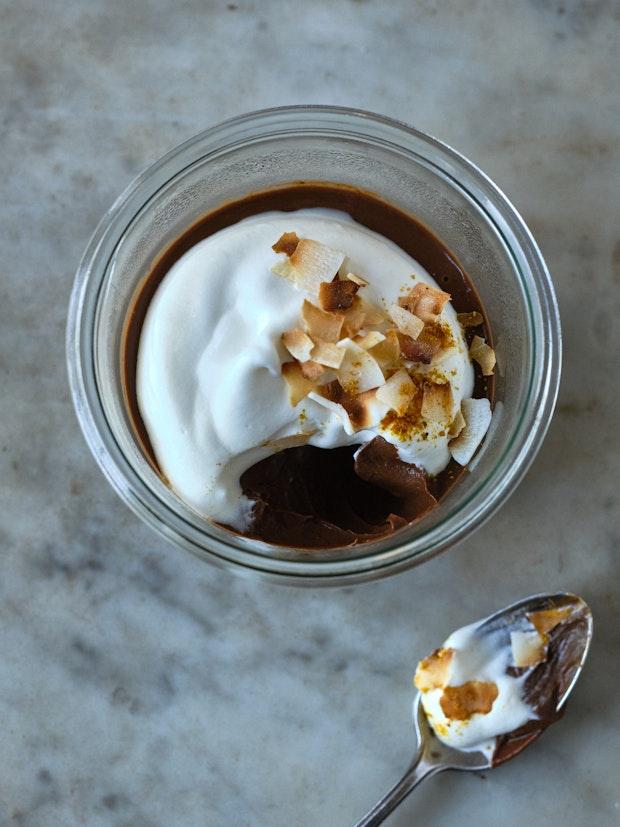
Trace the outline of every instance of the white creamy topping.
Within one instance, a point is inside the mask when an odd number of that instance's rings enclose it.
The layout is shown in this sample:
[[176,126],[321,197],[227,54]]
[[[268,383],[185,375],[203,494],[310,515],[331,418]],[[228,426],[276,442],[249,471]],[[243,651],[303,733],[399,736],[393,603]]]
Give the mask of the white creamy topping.
[[[292,283],[271,273],[271,269],[281,258],[270,248],[284,232],[295,232],[300,237],[312,238],[346,254],[351,269],[371,282],[360,294],[369,302],[389,306],[418,281],[438,286],[421,265],[390,241],[353,221],[347,214],[329,210],[310,209],[291,212],[268,212],[241,221],[199,242],[176,262],[160,284],[150,305],[141,333],[137,369],[137,394],[140,410],[161,470],[178,496],[202,515],[242,530],[248,526],[252,503],[242,495],[238,478],[252,465],[275,451],[265,443],[303,431],[315,431],[308,443],[325,449],[369,441],[378,433],[397,447],[400,458],[437,475],[450,461],[447,430],[440,437],[438,428],[425,439],[419,434],[405,441],[380,427],[348,434],[336,412],[308,397],[292,409],[281,373],[281,364],[291,358],[281,343],[281,333],[298,325],[300,309],[304,296]],[[450,327],[457,345],[439,366],[452,385],[454,414],[473,391],[474,375],[454,309],[448,303],[440,316]],[[419,365],[420,374],[435,367]]]
[[444,743],[459,750],[481,751],[491,758],[495,748],[495,738],[518,728],[530,720],[537,720],[537,714],[523,699],[523,685],[528,673],[518,677],[513,677],[506,673],[507,667],[515,665],[510,640],[503,629],[488,633],[479,631],[481,621],[459,629],[450,635],[441,648],[454,650],[445,686],[457,687],[472,681],[494,683],[499,691],[490,711],[486,714],[476,713],[466,720],[454,720],[446,716],[440,703],[445,688],[435,688],[423,692],[421,698],[424,710],[436,734]]

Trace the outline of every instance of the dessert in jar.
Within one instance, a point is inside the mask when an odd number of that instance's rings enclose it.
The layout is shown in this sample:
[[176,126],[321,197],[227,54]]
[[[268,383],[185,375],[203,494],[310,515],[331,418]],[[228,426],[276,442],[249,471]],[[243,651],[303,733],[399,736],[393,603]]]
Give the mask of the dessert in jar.
[[449,249],[416,219],[370,193],[337,184],[297,183],[247,196],[206,215],[164,251],[140,284],[125,326],[123,353],[126,400],[143,450],[168,485],[203,518],[269,543],[308,549],[351,546],[384,536],[425,517],[458,480],[484,439],[491,420],[495,357],[489,325],[471,281]]

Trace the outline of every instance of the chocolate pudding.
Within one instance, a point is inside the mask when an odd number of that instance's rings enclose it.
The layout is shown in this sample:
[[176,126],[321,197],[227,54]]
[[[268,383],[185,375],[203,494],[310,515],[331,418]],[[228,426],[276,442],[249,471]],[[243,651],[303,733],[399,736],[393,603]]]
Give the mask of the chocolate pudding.
[[510,732],[498,737],[493,757],[493,765],[499,765],[520,752],[530,743],[541,735],[547,727],[562,717],[565,707],[558,710],[558,701],[567,691],[581,662],[583,640],[587,632],[587,619],[584,612],[565,611],[561,608],[545,612],[544,623],[537,622],[535,617],[530,618],[543,638],[546,649],[546,658],[529,670],[525,667],[510,667],[511,673],[517,677],[525,676],[523,688],[523,698],[535,712],[537,718]]
[[[125,400],[137,440],[154,469],[179,496],[203,516],[235,532],[272,544],[312,549],[352,546],[391,534],[424,517],[458,480],[488,426],[490,407],[476,445],[456,449],[477,414],[472,403],[493,399],[493,365],[484,360],[493,352],[491,332],[475,288],[454,255],[418,220],[369,192],[338,184],[298,182],[250,195],[224,205],[201,218],[166,249],[140,283],[125,324],[121,353]],[[301,248],[317,256],[326,268],[315,298],[301,279]],[[351,371],[360,370],[356,355],[380,373],[368,386],[350,384]],[[450,399],[444,425],[427,422],[432,399]],[[394,402],[394,385],[401,374],[408,387],[405,402]],[[203,413],[192,394],[194,382],[210,405]],[[400,362],[382,362],[389,342],[394,343]],[[387,289],[380,280],[383,259],[392,279]],[[201,451],[212,468],[201,477]],[[261,262],[268,255],[282,263],[270,268]],[[275,337],[271,324],[282,313],[282,322]],[[359,323],[353,328],[351,319],[363,305]],[[326,331],[335,320],[339,331],[331,337]],[[209,267],[217,274],[210,293]],[[312,324],[328,325],[316,336]],[[206,345],[196,340],[208,328]],[[188,431],[195,433],[193,444],[185,440]]]
[[561,705],[583,660],[584,642],[587,638],[589,610],[585,604],[572,596],[549,599],[547,608],[512,615],[507,621],[483,620],[453,632],[441,646],[418,664],[414,681],[421,694],[421,703],[430,725],[439,739],[449,746],[465,751],[482,751],[495,767],[517,754],[562,716],[565,707]]

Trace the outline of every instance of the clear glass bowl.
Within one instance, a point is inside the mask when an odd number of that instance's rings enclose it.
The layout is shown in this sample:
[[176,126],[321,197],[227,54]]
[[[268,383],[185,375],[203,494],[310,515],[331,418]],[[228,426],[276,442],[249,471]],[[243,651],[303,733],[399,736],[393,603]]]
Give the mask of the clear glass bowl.
[[[473,164],[444,144],[408,126],[374,114],[333,107],[303,106],[274,109],[244,115],[205,131],[176,148],[138,177],[113,204],[93,235],[78,270],[69,307],[67,349],[70,384],[79,421],[90,448],[110,483],[141,518],[171,541],[207,560],[244,572],[264,575],[280,581],[309,585],[350,582],[394,573],[426,560],[470,534],[503,503],[525,473],[540,446],[551,417],[559,385],[561,346],[559,314],[550,277],[540,252],[524,222],[500,190]],[[354,548],[313,551],[277,547],[234,535],[205,521],[178,499],[154,472],[137,445],[127,415],[121,383],[120,354],[121,331],[131,297],[152,262],[164,248],[207,211],[250,192],[297,180],[333,181],[365,188],[417,216],[449,246],[473,279],[491,321],[497,356],[495,414],[488,436],[464,476],[437,508],[420,522],[389,537]]]

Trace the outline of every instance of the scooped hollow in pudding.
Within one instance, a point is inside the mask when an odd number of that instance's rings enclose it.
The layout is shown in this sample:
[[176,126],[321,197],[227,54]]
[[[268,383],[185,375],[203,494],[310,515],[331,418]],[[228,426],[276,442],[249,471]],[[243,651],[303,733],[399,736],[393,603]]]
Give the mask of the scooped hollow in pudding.
[[[474,373],[464,332],[448,299],[424,268],[391,241],[336,211],[306,209],[283,213],[269,211],[235,223],[198,242],[171,266],[151,301],[141,332],[136,375],[137,402],[159,469],[177,495],[204,518],[271,543],[316,547],[351,545],[388,533],[425,514],[436,502],[426,483],[450,464],[454,425],[461,415],[461,403],[473,397]],[[254,476],[247,485],[249,471],[259,466],[282,486],[303,487],[304,481],[290,479],[291,465],[274,455],[307,449],[340,450],[349,470],[367,484],[386,492],[384,514],[369,514],[368,498],[342,508],[365,509],[358,532],[333,506],[317,509],[297,498],[294,512],[274,506]],[[421,479],[418,511],[378,480],[370,483],[357,473],[356,452],[378,438],[390,446],[395,462],[415,468]],[[398,342],[417,335],[424,344],[425,361],[412,361]],[[306,530],[313,518],[328,528],[313,542]],[[407,308],[409,294],[418,302],[423,299],[424,322]],[[332,491],[341,503],[351,498],[352,486],[346,482],[347,491]],[[400,371],[407,372],[401,383],[391,380]],[[299,528],[288,531],[293,513]],[[428,345],[440,340],[447,346]]]

